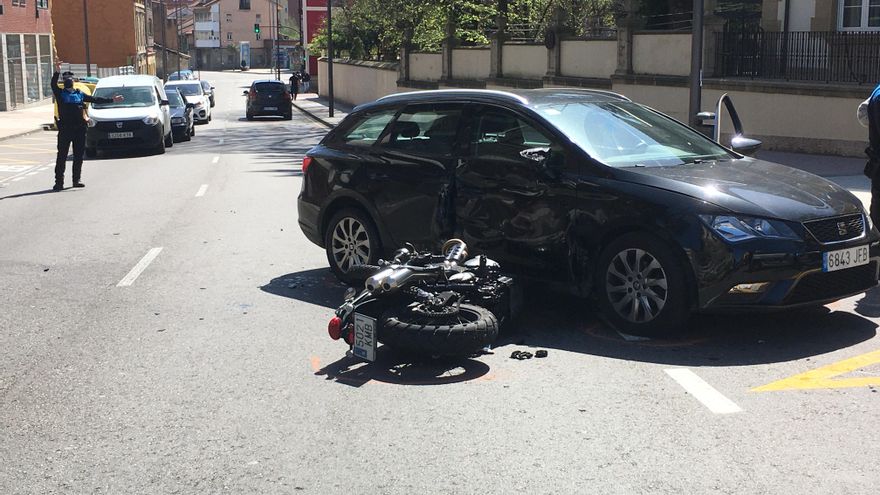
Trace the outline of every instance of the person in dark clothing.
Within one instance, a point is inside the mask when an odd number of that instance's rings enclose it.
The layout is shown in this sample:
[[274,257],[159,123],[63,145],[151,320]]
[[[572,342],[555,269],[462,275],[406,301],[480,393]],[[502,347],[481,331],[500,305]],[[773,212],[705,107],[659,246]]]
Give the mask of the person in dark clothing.
[[63,81],[64,90],[58,87],[59,73],[56,69],[51,80],[51,86],[58,108],[58,129],[57,154],[55,172],[55,184],[52,190],[61,191],[63,187],[67,156],[72,143],[73,146],[73,168],[72,173],[73,187],[85,187],[81,180],[81,172],[85,145],[87,122],[84,112],[84,103],[111,103],[115,101],[122,101],[123,97],[118,95],[113,98],[92,97],[74,88],[74,80],[70,77],[65,77]]
[[869,145],[865,151],[868,158],[864,172],[867,177],[871,179],[871,197],[870,215],[874,225],[880,226],[880,85],[878,85],[867,100],[861,104],[859,111],[860,121],[867,120],[867,126],[869,130]]
[[299,92],[300,81],[302,80],[302,75],[300,71],[295,71],[292,75],[289,80],[290,84],[290,91],[292,95],[294,100],[296,100]]

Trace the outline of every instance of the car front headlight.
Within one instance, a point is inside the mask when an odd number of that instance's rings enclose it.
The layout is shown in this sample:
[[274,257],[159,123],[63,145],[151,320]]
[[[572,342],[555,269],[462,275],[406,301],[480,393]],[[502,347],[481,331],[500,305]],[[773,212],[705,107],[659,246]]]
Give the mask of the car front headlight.
[[151,126],[157,125],[160,121],[158,116],[148,116],[142,119],[142,120],[146,125]]
[[700,215],[701,219],[719,235],[727,241],[736,242],[757,238],[768,238],[801,239],[788,225],[781,221],[761,218],[729,215]]
[[865,218],[866,224],[866,232],[869,233],[873,230],[874,226],[873,220],[871,217],[869,212],[863,210],[863,214]]

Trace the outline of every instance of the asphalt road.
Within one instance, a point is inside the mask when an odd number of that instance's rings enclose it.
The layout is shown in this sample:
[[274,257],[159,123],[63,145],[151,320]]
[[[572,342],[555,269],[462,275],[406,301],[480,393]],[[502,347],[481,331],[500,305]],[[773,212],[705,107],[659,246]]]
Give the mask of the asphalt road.
[[[877,470],[880,369],[880,293],[861,295],[817,311],[768,315],[698,317],[685,337],[639,342],[599,324],[582,301],[534,290],[527,293],[525,314],[490,356],[447,362],[409,363],[402,357],[381,351],[378,363],[366,365],[345,358],[345,346],[326,337],[326,324],[345,289],[329,275],[322,251],[306,240],[297,227],[295,201],[301,184],[300,157],[326,132],[310,119],[245,121],[242,90],[256,73],[209,74],[218,91],[214,122],[198,127],[193,142],[177,144],[163,156],[115,155],[85,162],[84,188],[51,193],[53,134],[43,133],[0,144],[0,494],[343,493],[689,493],[876,493],[880,474]],[[548,349],[547,359],[510,360],[512,351]],[[16,161],[22,169],[1,168]]]

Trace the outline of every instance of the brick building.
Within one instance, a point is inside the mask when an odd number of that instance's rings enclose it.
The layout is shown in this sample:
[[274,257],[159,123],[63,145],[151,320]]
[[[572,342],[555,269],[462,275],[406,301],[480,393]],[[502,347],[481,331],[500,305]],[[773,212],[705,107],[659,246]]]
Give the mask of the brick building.
[[[89,56],[91,64],[104,68],[112,68],[124,66],[134,66],[137,73],[149,73],[151,67],[155,67],[155,61],[149,60],[147,32],[150,28],[144,0],[87,0],[89,36]],[[51,5],[52,14],[55,19],[63,19],[67,22],[56,22],[54,28],[58,58],[62,61],[77,64],[83,64],[87,61],[84,39],[84,23],[83,2],[66,0],[62,1],[54,0]],[[25,0],[30,4],[36,0]]]
[[43,101],[51,97],[52,93],[49,84],[53,70],[52,35],[52,26],[48,0],[0,0],[0,111],[6,111]]

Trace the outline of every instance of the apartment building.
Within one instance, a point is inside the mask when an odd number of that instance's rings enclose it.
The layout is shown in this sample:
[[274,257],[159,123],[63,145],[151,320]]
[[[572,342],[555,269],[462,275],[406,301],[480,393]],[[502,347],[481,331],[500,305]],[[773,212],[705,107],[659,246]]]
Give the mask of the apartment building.
[[[88,18],[89,58],[91,63],[101,67],[111,68],[125,66],[134,66],[137,73],[150,73],[150,68],[155,66],[155,61],[151,60],[148,51],[148,38],[147,34],[149,30],[146,0],[88,0]],[[56,0],[50,3],[53,18],[69,20],[69,22],[56,22],[54,28],[58,58],[65,62],[80,64],[86,63],[86,53],[83,2],[67,0],[63,1]],[[30,3],[36,0],[18,0]]]
[[[235,68],[239,65],[243,44],[248,54],[250,65],[254,67],[268,67],[272,65],[272,54],[276,24],[276,11],[282,18],[288,8],[288,0],[203,0],[193,5],[194,17],[193,36],[195,65],[201,69],[218,70]],[[259,32],[255,29],[255,25],[259,25]]]
[[0,0],[0,111],[8,111],[28,105],[42,102],[51,97],[52,93],[49,84],[53,70],[52,33],[52,26],[48,0]]

